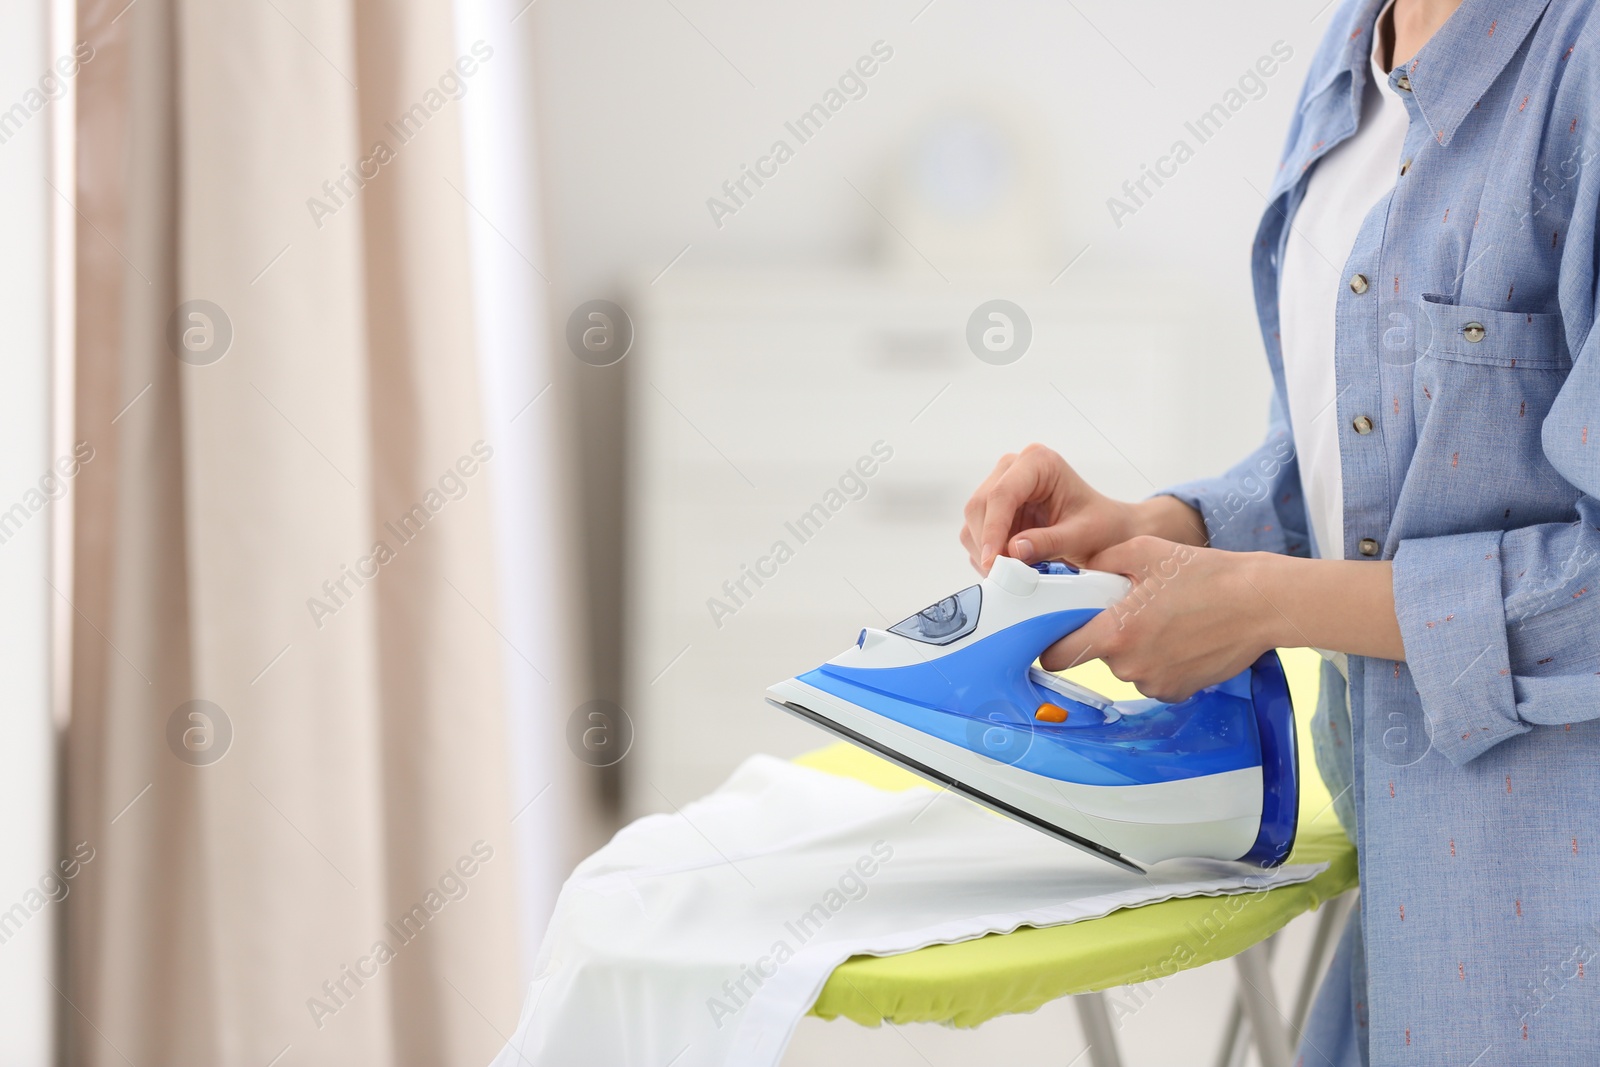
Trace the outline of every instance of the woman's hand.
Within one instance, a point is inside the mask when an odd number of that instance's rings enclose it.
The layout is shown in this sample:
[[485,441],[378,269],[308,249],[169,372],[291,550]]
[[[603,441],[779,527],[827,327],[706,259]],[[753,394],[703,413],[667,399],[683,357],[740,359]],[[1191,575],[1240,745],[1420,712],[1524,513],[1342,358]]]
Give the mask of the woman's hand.
[[1282,616],[1264,596],[1253,571],[1264,555],[1201,548],[1148,536],[1139,536],[1094,555],[1086,564],[1091,569],[1123,574],[1135,583],[1130,595],[1045,651],[1039,661],[1048,670],[1061,670],[1092,659],[1102,659],[1119,679],[1133,683],[1145,696],[1168,702],[1181,701],[1202,688],[1236,675],[1278,642]]
[[1310,559],[1257,552],[1235,552],[1197,547],[1143,535],[1095,555],[1085,565],[1090,569],[1123,574],[1135,583],[1130,595],[1045,651],[1039,661],[1048,670],[1061,670],[1092,659],[1102,659],[1118,678],[1134,684],[1145,696],[1174,703],[1242,671],[1266,650],[1277,647],[1313,647],[1396,661],[1406,658],[1394,604],[1390,562]]
[[978,573],[987,575],[996,555],[1005,554],[1029,563],[1060,558],[1081,566],[1096,553],[1146,533],[1190,545],[1205,545],[1205,527],[1197,511],[1172,497],[1161,496],[1137,504],[1115,500],[1091,488],[1056,452],[1034,443],[1017,453],[1005,455],[968,501],[960,539]]

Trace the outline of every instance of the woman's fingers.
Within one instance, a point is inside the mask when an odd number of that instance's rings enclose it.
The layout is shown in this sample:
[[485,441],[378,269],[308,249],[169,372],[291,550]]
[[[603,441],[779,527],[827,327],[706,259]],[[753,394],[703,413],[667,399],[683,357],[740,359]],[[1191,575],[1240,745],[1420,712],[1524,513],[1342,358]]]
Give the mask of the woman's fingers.
[[1172,561],[1175,553],[1193,553],[1193,549],[1147,536],[1138,536],[1097,552],[1085,563],[1090,569],[1129,576],[1135,584],[1126,598],[1103,611],[1079,629],[1049,648],[1039,659],[1047,670],[1063,670],[1092,659],[1101,659],[1122,680],[1137,683],[1144,680],[1148,649],[1143,648],[1145,634],[1133,624],[1148,601],[1139,597],[1139,576],[1164,563]]
[[1141,568],[1173,554],[1179,546],[1152,536],[1138,536],[1106,547],[1095,553],[1087,562],[1088,568],[1109,573],[1122,574],[1136,581]]
[[1016,461],[1017,455],[1008,453],[1002,456],[992,471],[976,489],[963,509],[965,524],[962,542],[973,558],[974,566],[979,566],[980,538],[988,508],[989,495],[994,487]]
[[1037,488],[1037,476],[1030,466],[1014,465],[1009,472],[992,487],[987,497],[985,510],[978,537],[980,569],[987,573],[995,556],[1005,550],[1018,512],[1032,497]]
[[1010,554],[1026,563],[1055,559],[1063,559],[1082,567],[1088,558],[1103,548],[1112,535],[1107,510],[1115,503],[1106,499],[1100,507],[1084,508],[1073,513],[1059,523],[1026,528],[1016,533],[1009,544]]
[[1056,452],[1034,443],[1015,455],[1005,455],[966,503],[961,541],[976,569],[986,576],[996,555],[1006,554],[1030,563],[1063,557],[1076,562],[1127,536],[1131,527],[1129,505],[1096,494]]
[[1072,503],[1069,497],[1074,477],[1063,459],[1051,450],[1037,444],[1026,447],[988,488],[983,520],[975,536],[979,549],[980,570],[986,574],[995,556],[1015,548],[1011,544],[1013,532],[1022,527],[1039,525],[1065,513]]
[[1103,659],[1112,654],[1113,639],[1117,631],[1116,622],[1109,612],[1102,612],[1084,625],[1045,650],[1039,657],[1040,665],[1047,671],[1062,671],[1095,659]]
[[1260,592],[1246,572],[1250,557],[1141,535],[1121,542],[1087,560],[1091,569],[1126,575],[1135,583],[1129,594],[1041,657],[1046,666],[1056,670],[1085,659],[1101,658],[1118,678],[1133,683],[1146,696],[1167,702],[1182,701],[1198,690],[1231,677],[1247,667],[1274,641],[1269,612],[1264,615]]
[[982,574],[982,569],[979,564],[977,546],[970,528],[964,525],[959,532],[959,540],[969,556],[969,563]]

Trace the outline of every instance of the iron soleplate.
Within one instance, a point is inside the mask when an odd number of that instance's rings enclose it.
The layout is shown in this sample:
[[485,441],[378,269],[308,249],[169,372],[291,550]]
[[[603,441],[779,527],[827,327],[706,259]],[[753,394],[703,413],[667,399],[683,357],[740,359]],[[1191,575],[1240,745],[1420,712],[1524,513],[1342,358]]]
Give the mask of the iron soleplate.
[[790,701],[779,701],[767,696],[768,703],[817,726],[904,769],[984,807],[1015,820],[1131,873],[1143,875],[1148,871],[1136,861],[1104,845],[1056,826],[1024,810],[993,797],[962,782],[953,776],[914,760],[807,707]]

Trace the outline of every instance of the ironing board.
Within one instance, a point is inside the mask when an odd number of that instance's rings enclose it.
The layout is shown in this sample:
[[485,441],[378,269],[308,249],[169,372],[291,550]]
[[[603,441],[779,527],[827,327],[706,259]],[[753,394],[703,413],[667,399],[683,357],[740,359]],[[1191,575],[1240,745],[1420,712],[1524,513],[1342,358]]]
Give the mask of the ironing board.
[[[1356,851],[1342,831],[1311,753],[1308,724],[1317,699],[1319,655],[1308,649],[1280,650],[1297,714],[1302,794],[1296,843],[1289,863],[1328,863],[1327,869],[1311,881],[1274,889],[1235,912],[1218,906],[1229,898],[1188,898],[1122,910],[1102,918],[1042,929],[1028,928],[889,957],[856,956],[836,968],[810,1012],[825,1019],[845,1017],[861,1024],[939,1022],[970,1028],[1000,1014],[1030,1012],[1056,998],[1074,994],[1094,1067],[1119,1067],[1113,1024],[1101,991],[1233,957],[1240,973],[1240,997],[1227,1028],[1218,1064],[1232,1064],[1241,1051],[1246,1026],[1264,1067],[1286,1067],[1325,957],[1349,909],[1357,879]],[[1319,918],[1308,965],[1292,1010],[1281,1010],[1269,967],[1272,936],[1296,916],[1330,902]],[[926,784],[922,779],[842,741],[797,758],[796,762],[893,791]],[[1117,699],[1138,694],[1096,661],[1067,675]]]

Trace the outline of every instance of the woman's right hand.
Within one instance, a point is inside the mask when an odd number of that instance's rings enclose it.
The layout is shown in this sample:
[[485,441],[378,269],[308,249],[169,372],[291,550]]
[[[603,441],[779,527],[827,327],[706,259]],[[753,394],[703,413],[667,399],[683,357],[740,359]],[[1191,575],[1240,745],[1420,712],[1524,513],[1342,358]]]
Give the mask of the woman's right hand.
[[1100,552],[1144,533],[1200,547],[1206,543],[1204,525],[1197,511],[1173,497],[1160,496],[1137,504],[1115,500],[1090,487],[1054,450],[1032,443],[1019,453],[1005,455],[968,501],[960,539],[978,573],[987,575],[996,555],[1005,554],[1029,563],[1060,558],[1078,565]]

